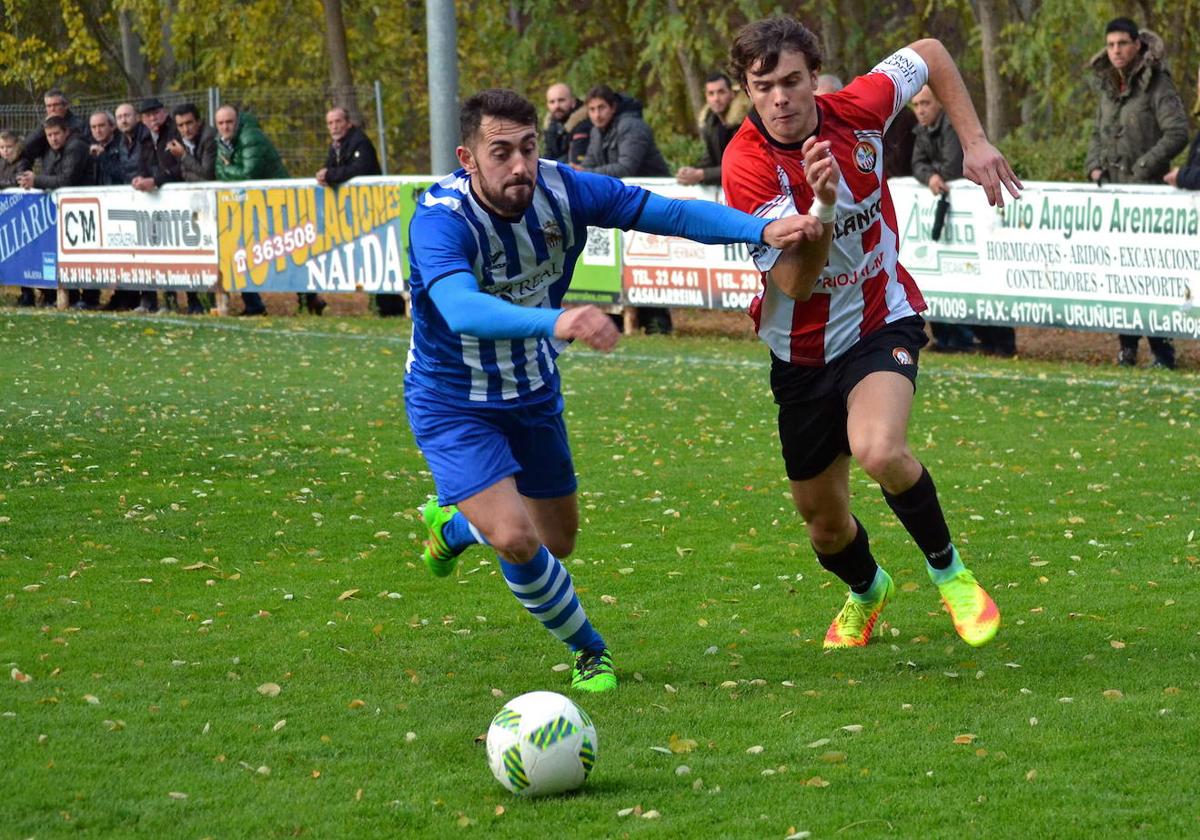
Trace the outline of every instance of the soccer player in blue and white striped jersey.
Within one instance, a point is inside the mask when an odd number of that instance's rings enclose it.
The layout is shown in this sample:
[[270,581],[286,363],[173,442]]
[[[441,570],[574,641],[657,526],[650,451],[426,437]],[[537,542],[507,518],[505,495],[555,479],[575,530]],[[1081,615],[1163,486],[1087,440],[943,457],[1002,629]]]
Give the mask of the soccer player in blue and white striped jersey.
[[413,339],[406,366],[405,403],[413,434],[433,474],[438,494],[421,511],[429,532],[423,559],[434,575],[449,575],[462,551],[476,542],[492,546],[512,594],[552,634],[576,652],[571,686],[591,692],[612,690],[617,683],[607,645],[588,620],[561,559],[573,551],[578,524],[575,475],[567,437],[556,357],[574,339],[602,352],[614,349],[619,336],[610,318],[594,306],[559,308],[591,226],[682,236],[709,243],[745,243],[786,249],[822,237],[822,223],[804,214],[769,222],[710,202],[669,200],[609,177],[575,171],[537,156],[537,113],[532,104],[511,90],[489,89],[469,98],[461,108],[460,169],[425,192],[410,226],[410,249]]

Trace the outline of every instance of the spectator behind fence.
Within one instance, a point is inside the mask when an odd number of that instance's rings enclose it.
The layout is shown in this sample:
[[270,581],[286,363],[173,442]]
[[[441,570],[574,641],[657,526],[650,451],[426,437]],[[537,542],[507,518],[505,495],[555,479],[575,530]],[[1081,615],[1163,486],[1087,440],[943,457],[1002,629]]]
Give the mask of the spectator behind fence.
[[721,161],[724,150],[749,112],[749,101],[741,91],[735,91],[729,78],[723,72],[714,72],[707,77],[705,87],[706,104],[699,113],[699,132],[705,147],[704,157],[693,166],[681,167],[676,173],[676,179],[679,183],[687,185],[701,184],[719,186],[721,182]]
[[[335,189],[354,177],[381,175],[382,171],[374,145],[364,131],[353,123],[347,110],[339,106],[327,111],[325,122],[332,142],[324,165],[315,175],[316,181],[322,186]],[[395,293],[382,293],[374,296],[380,317],[402,316],[406,311],[403,295]],[[324,305],[323,300],[315,314],[319,314]]]
[[[47,91],[44,95],[45,118],[54,117],[63,117],[67,120],[72,134],[86,145],[92,141],[85,121],[71,110],[69,100],[62,90],[55,88]],[[22,155],[28,166],[32,168],[35,162],[43,158],[47,149],[47,141],[43,126],[29,133],[23,142]]]
[[[242,114],[232,105],[224,105],[216,111],[218,142],[216,173],[218,181],[244,181],[288,178],[288,174],[278,152],[258,126],[257,119],[251,114]],[[242,292],[243,316],[267,315],[267,311],[260,295],[254,292]]]
[[[115,110],[116,132],[115,136],[120,164],[121,184],[130,184],[138,174],[139,159],[142,140],[147,132],[139,120],[135,107],[130,103],[120,103]],[[106,311],[125,311],[133,309],[139,305],[139,293],[135,289],[117,288],[102,308]]]
[[[146,192],[155,191],[164,184],[182,181],[183,177],[178,161],[167,151],[167,146],[178,139],[178,132],[164,104],[158,98],[150,97],[142,101],[138,108],[141,122],[145,130],[138,151],[138,175],[131,180],[134,189]],[[151,290],[140,291],[140,302],[134,311],[141,313],[150,313],[158,310],[157,292]],[[174,312],[177,308],[175,294],[167,294],[164,299],[168,309]]]
[[[15,188],[19,186],[17,176],[21,173],[28,170],[29,165],[21,156],[22,147],[21,138],[17,133],[11,130],[0,130],[0,189]],[[17,306],[30,307],[35,305],[35,293],[33,288],[21,286]]]
[[586,105],[577,99],[568,85],[564,83],[555,83],[546,90],[547,111],[543,127],[543,157],[570,165],[582,164],[587,152],[592,126]]
[[122,103],[115,109],[115,116],[120,145],[123,182],[130,185],[138,173],[141,146],[144,138],[148,132],[141,123],[134,106],[130,103]]
[[96,111],[88,118],[92,139],[89,150],[93,172],[93,183],[98,186],[122,185],[126,184],[119,134],[116,129],[115,117],[107,111]]
[[[185,103],[175,107],[171,113],[171,120],[174,125],[176,134],[165,141],[164,150],[176,161],[178,174],[183,182],[195,183],[215,181],[216,131],[202,121],[197,107],[192,103]],[[188,291],[186,295],[186,314],[191,315],[205,314],[207,310],[198,292]],[[177,292],[165,292],[164,296],[168,309],[178,310]]]
[[[961,178],[963,174],[963,149],[939,101],[926,84],[911,100],[919,125],[914,129],[916,136],[912,160],[912,172],[919,182],[927,186],[934,195],[942,196],[944,201],[948,200],[949,188],[947,182]],[[961,324],[940,322],[929,319],[929,323],[935,342],[929,349],[934,352],[971,352],[974,348],[974,335],[970,327]]]
[[[1148,30],[1139,31],[1135,21],[1122,17],[1109,22],[1105,31],[1105,47],[1091,59],[1090,66],[1096,76],[1099,98],[1096,120],[1087,156],[1086,172],[1094,183],[1160,183],[1168,172],[1171,159],[1187,145],[1187,119],[1184,107],[1165,64],[1165,46],[1158,35]],[[1148,337],[1155,366],[1175,369],[1175,349],[1169,338]],[[1121,334],[1117,365],[1134,367],[1137,360],[1139,335]]]
[[177,140],[170,140],[165,149],[178,161],[183,181],[188,183],[216,181],[216,160],[217,138],[215,129],[203,122],[196,106],[192,103],[185,103],[176,107],[171,113],[179,136]]
[[[17,175],[18,185],[26,189],[54,190],[66,187],[89,186],[93,184],[93,170],[87,142],[73,133],[70,121],[64,116],[51,116],[44,121],[46,148],[40,162],[41,172],[35,175],[32,170]],[[69,295],[69,304],[80,309],[93,309],[99,302],[99,289],[71,289]],[[44,302],[51,296],[53,290],[42,290]]]
[[[1182,167],[1176,167],[1166,174],[1163,179],[1165,183],[1181,189],[1192,190],[1200,190],[1200,132],[1192,142],[1185,163]],[[1197,84],[1197,97],[1192,113],[1193,117],[1200,119],[1200,71],[1198,71]]]
[[[587,153],[583,162],[574,168],[622,178],[670,176],[671,172],[655,142],[652,130],[640,115],[640,104],[635,100],[619,97],[608,85],[597,85],[587,92],[586,102],[592,126]],[[666,334],[672,332],[672,322],[669,310],[662,307],[636,307],[638,324],[651,334],[657,333]]]

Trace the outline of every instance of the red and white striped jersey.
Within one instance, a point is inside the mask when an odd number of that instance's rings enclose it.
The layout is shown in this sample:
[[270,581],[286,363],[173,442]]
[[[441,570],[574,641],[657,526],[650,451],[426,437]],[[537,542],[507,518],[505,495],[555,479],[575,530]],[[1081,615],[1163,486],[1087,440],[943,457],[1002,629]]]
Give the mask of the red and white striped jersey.
[[[767,280],[766,273],[774,264],[780,252],[765,245],[750,250],[757,266],[763,273],[763,287],[748,310],[759,335],[777,357],[797,365],[822,366],[844,353],[862,338],[888,323],[926,310],[926,303],[912,278],[898,262],[899,237],[896,216],[883,174],[883,135],[894,117],[927,81],[928,67],[917,53],[905,47],[836,93],[815,97],[818,119],[816,137],[829,141],[843,176],[838,187],[834,236],[826,266],[808,302],[793,301]],[[781,144],[769,136],[756,112],[751,112],[727,147],[722,162],[722,180],[726,202],[732,207],[761,217],[776,218],[807,212],[815,198],[803,172],[801,143]]]

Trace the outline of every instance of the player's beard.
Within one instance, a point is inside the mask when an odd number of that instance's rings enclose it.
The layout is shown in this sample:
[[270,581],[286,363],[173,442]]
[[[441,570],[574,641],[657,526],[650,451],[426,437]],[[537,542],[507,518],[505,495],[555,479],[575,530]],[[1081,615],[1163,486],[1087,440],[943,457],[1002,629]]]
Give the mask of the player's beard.
[[[532,203],[533,199],[533,182],[526,177],[506,180],[498,189],[482,179],[478,179],[478,186],[482,197],[489,206],[500,215],[508,217],[517,217],[523,215]],[[524,186],[526,190],[514,190],[509,188]]]

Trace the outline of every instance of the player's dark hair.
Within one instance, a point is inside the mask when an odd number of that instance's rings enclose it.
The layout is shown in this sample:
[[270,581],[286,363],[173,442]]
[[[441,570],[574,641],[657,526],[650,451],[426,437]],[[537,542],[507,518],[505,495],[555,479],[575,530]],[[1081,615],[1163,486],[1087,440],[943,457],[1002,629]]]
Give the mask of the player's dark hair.
[[537,114],[535,106],[528,100],[515,91],[508,89],[484,89],[463,102],[460,113],[460,130],[463,145],[468,145],[474,140],[478,133],[484,117],[490,117],[508,120],[523,125],[537,126]]
[[713,71],[705,79],[705,85],[723,80],[728,87],[732,88],[733,86],[732,82],[728,75],[721,71]]
[[616,108],[619,103],[619,98],[616,92],[610,87],[604,84],[600,84],[592,87],[587,93],[585,99],[585,104],[595,99],[600,99],[608,103],[611,107]]
[[774,16],[745,25],[738,32],[731,47],[729,56],[731,69],[741,85],[746,88],[748,72],[752,71],[758,74],[768,73],[774,70],[783,51],[789,50],[803,54],[809,71],[817,72],[823,63],[820,43],[816,35],[796,19],[784,16]]
[[64,116],[49,116],[43,122],[44,128],[60,128],[69,133],[71,129],[70,121]]
[[184,115],[190,115],[200,122],[200,114],[196,105],[189,102],[176,106],[172,111],[172,119]]

